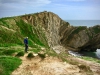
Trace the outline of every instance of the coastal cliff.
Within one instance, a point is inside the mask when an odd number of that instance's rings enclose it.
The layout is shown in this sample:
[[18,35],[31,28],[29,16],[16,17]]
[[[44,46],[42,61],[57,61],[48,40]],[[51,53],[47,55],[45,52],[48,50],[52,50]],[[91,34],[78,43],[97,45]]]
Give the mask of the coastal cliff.
[[[95,25],[97,26],[87,28],[86,26],[79,26],[75,27],[70,25],[71,24],[63,20],[57,15],[51,12],[43,11],[45,12],[36,13],[32,14],[28,14],[14,17],[2,18],[0,20],[0,30],[1,34],[0,37],[1,43],[14,43],[23,44],[23,37],[29,36],[28,37],[31,39],[29,40],[31,45],[35,43],[43,46],[47,46],[51,48],[58,45],[61,45],[70,50],[77,51],[85,50],[88,51],[96,51],[97,48],[100,48],[100,27],[99,25]],[[17,36],[17,38],[19,39],[15,40]],[[36,38],[36,40],[32,39],[35,38]]]
[[66,48],[67,46],[71,48],[71,51],[73,49],[75,51],[79,51],[83,50],[90,51],[96,51],[97,48],[100,48],[100,41],[99,43],[100,39],[99,40],[100,36],[100,26],[99,25],[95,25],[97,26],[87,28],[86,26],[82,26],[74,27],[73,26],[67,27],[63,27],[63,29],[61,29],[61,31],[60,35],[63,36],[61,40],[61,42]]

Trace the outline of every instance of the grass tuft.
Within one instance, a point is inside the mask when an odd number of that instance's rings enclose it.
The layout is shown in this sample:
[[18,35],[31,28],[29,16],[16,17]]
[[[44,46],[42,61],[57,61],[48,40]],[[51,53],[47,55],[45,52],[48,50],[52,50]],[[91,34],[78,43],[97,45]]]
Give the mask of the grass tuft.
[[27,57],[30,58],[34,57],[33,53],[29,53]]
[[44,54],[38,53],[38,54],[43,60],[46,56],[45,55],[45,52]]
[[21,52],[17,52],[19,53],[15,56],[24,56],[24,52],[22,51]]

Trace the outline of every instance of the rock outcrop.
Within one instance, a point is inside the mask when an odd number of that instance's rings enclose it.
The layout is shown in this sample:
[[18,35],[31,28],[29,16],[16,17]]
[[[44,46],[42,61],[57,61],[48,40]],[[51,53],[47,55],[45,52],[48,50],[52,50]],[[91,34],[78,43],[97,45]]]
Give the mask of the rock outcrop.
[[100,48],[100,42],[99,44],[100,38],[99,40],[100,34],[99,35],[100,31],[100,27],[99,25],[92,27],[88,28],[85,26],[77,26],[79,27],[69,26],[71,25],[67,22],[66,22],[60,18],[60,17],[55,14],[51,12],[48,12],[44,11],[46,12],[37,13],[34,15],[30,15],[26,16],[25,14],[24,18],[22,15],[22,19],[26,22],[31,24],[35,26],[40,26],[44,31],[46,38],[46,39],[48,43],[49,47],[53,47],[59,45],[63,45],[65,47],[75,51],[85,50],[90,51],[94,51],[98,48]]
[[[85,50],[88,51],[94,51],[98,48],[100,48],[100,27],[99,25],[95,25],[97,26],[87,28],[86,26],[78,26],[76,27],[72,26],[71,27],[69,23],[63,20],[57,15],[51,12],[44,11],[44,12],[37,13],[33,14],[28,14],[12,18],[4,20],[2,19],[0,19],[0,25],[2,25],[0,30],[2,33],[4,29],[5,29],[11,33],[15,36],[18,35],[19,40],[24,39],[21,37],[25,36],[29,35],[29,38],[31,38],[30,42],[36,42],[41,41],[45,44],[49,44],[47,45],[52,48],[53,47],[59,45],[61,45],[70,50],[77,51]],[[2,35],[0,39],[2,40],[2,41],[6,39],[2,39],[5,35],[3,37]],[[32,38],[36,38],[38,41],[33,40]],[[9,35],[8,32],[5,32],[5,34]],[[27,33],[23,33],[23,32],[24,31],[28,32]],[[9,22],[9,23],[9,27],[7,23]],[[12,41],[14,41],[13,38]],[[9,21],[7,20],[9,19]],[[23,34],[23,36],[21,35]]]
[[96,25],[96,26],[88,28],[84,26],[74,27],[71,26],[67,27],[63,27],[65,26],[61,27],[60,34],[61,38],[62,37],[60,41],[62,43],[60,44],[64,44],[62,45],[72,50],[77,51],[85,50],[88,51],[96,51],[97,48],[100,48],[100,38],[99,40],[100,36],[100,26],[98,25]]
[[33,15],[29,15],[27,16],[25,15],[21,17],[26,23],[29,23],[33,25],[34,26],[36,26],[42,28],[42,31],[45,33],[46,39],[48,43],[49,47],[52,47],[60,44],[60,38],[59,33],[61,26],[66,25],[64,26],[69,26],[69,23],[64,21],[57,15],[51,12],[44,11],[46,12],[37,13]]

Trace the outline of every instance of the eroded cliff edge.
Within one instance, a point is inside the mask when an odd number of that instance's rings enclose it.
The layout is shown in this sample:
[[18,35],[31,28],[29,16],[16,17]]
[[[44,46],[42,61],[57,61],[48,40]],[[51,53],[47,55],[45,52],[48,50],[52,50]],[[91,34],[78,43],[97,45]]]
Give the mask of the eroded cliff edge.
[[100,38],[99,40],[100,36],[100,26],[99,25],[95,25],[97,26],[87,28],[86,26],[80,26],[76,27],[70,26],[68,27],[62,26],[60,30],[60,36],[62,36],[62,38],[60,40],[61,44],[66,47],[72,50],[77,51],[85,50],[88,51],[94,51],[98,48],[100,48]]
[[100,38],[99,40],[100,34],[100,27],[99,25],[95,25],[97,26],[87,28],[86,26],[79,26],[75,27],[70,25],[71,24],[63,20],[57,15],[51,12],[45,12],[47,11],[39,13],[38,13],[32,17],[33,16],[29,16],[29,15],[24,17],[24,22],[26,19],[29,24],[29,22],[33,25],[37,25],[41,26],[44,31],[45,34],[49,45],[51,47],[53,47],[57,45],[62,45],[67,48],[71,50],[77,51],[84,50],[90,51],[94,51],[98,48],[100,48]]
[[[44,12],[37,13],[33,14],[28,14],[20,16],[18,16],[8,19],[10,18],[3,19],[0,23],[1,30],[0,31],[3,32],[3,30],[6,30],[10,32],[5,32],[7,38],[7,35],[10,36],[9,34],[9,33],[11,34],[16,36],[17,35],[18,35],[19,42],[22,42],[23,36],[25,36],[29,35],[29,39],[30,38],[32,39],[29,41],[33,42],[37,42],[31,38],[37,38],[36,39],[39,41],[42,41],[43,44],[48,44],[48,46],[52,48],[53,47],[59,45],[61,45],[70,50],[77,51],[85,50],[90,51],[94,51],[98,48],[100,48],[100,25],[95,25],[97,26],[87,28],[86,26],[79,26],[75,27],[70,25],[71,24],[63,20],[57,15],[51,12],[44,11]],[[0,39],[3,40],[1,41],[5,40],[2,35]],[[9,43],[11,43],[15,40],[13,39],[9,41],[11,42]],[[25,32],[25,33],[23,32],[24,30]],[[17,42],[16,40],[15,44]],[[14,34],[16,33],[16,35]],[[27,25],[29,26],[26,26]]]

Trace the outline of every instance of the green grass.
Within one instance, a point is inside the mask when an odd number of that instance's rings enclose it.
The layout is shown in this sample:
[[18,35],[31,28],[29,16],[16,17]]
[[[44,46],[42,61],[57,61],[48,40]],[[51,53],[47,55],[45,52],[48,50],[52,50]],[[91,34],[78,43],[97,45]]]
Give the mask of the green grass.
[[[21,18],[18,22],[17,20],[16,23],[20,29],[22,35],[24,36],[28,36],[30,40],[28,40],[32,43],[30,43],[31,45],[34,44],[35,43],[39,45],[44,46],[43,42],[40,41],[42,40],[40,40],[38,35],[41,35],[36,33],[40,31],[36,28],[37,27],[30,25],[32,24],[25,23]],[[34,43],[31,42],[31,40],[34,42]]]
[[89,57],[84,57],[86,56],[80,58],[82,58],[82,59],[94,62],[99,63],[100,63],[100,60],[99,60],[95,58]]
[[17,46],[17,44],[11,43],[0,43],[0,47],[6,47],[13,46]]
[[96,34],[100,33],[100,29],[99,26],[94,26],[94,28],[93,29]]
[[31,50],[35,53],[41,52],[39,51],[42,49],[37,48]]
[[2,53],[5,55],[11,55],[17,51],[13,50],[4,50]]
[[21,59],[14,57],[9,57],[3,56],[5,57],[0,57],[0,75],[11,75],[12,71],[14,71],[17,67],[18,69],[18,67],[21,63]]
[[3,23],[1,24],[7,27],[9,27],[9,26],[5,20],[7,19],[2,19],[4,18],[0,19],[1,22]]
[[[0,38],[1,36],[0,41],[1,41],[0,44],[1,48],[3,46],[8,47],[6,46],[10,46],[10,44],[17,44],[22,45],[23,43],[23,41],[24,37],[28,36],[29,38],[29,44],[32,48],[34,44],[35,43],[41,46],[45,46],[48,47],[47,40],[46,42],[45,36],[41,28],[42,27],[37,26],[39,27],[37,27],[33,25],[30,24],[32,23],[28,23],[24,22],[21,18],[23,17],[20,16],[18,17],[10,17],[12,18],[9,17],[5,18],[1,18],[0,21],[0,25],[4,26],[4,28],[2,27],[0,27],[0,31],[1,33]],[[15,31],[12,31],[13,30]]]

